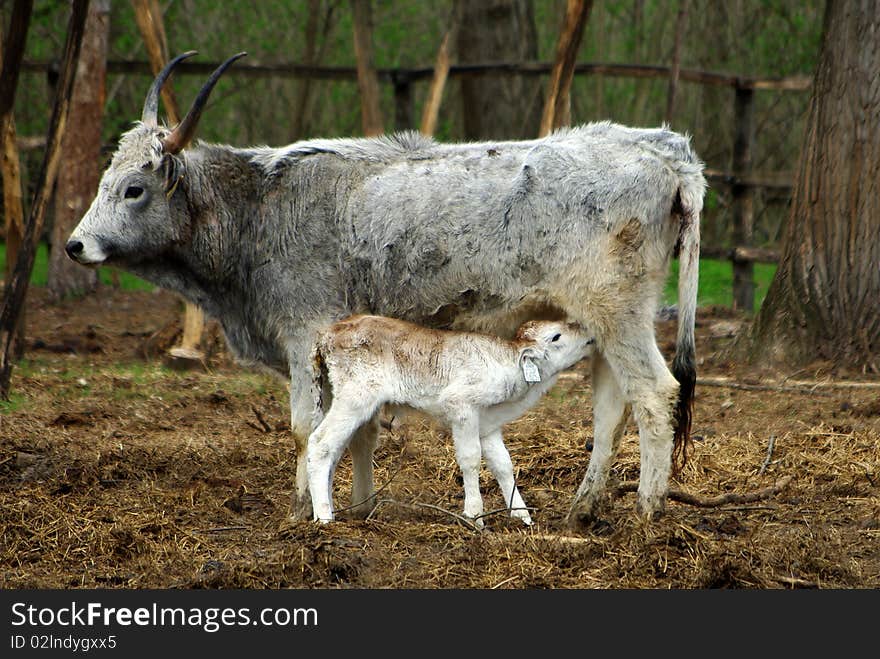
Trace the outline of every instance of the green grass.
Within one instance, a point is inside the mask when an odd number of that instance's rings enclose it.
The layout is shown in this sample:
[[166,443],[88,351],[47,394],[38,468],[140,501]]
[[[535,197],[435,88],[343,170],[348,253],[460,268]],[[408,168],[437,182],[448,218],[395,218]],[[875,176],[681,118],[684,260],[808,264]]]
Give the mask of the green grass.
[[[36,254],[30,282],[34,286],[45,287],[47,283],[48,263],[48,249],[46,243],[40,243]],[[155,286],[129,273],[117,271],[120,287],[124,290],[153,290]],[[113,268],[102,267],[98,269],[99,279],[102,284],[108,285],[112,283]],[[0,273],[5,273],[6,261],[6,248],[5,243],[0,243]]]
[[[698,306],[720,306],[731,307],[733,300],[733,274],[731,261],[711,259],[701,259],[700,264],[698,296]],[[754,278],[756,283],[755,298],[755,312],[759,309],[765,297],[776,270],[776,265],[756,263],[754,267]],[[674,259],[664,294],[664,303],[669,304],[677,304],[678,261]]]
[[[732,306],[732,266],[729,261],[710,259],[701,259],[698,295],[698,306]],[[775,265],[757,263],[755,267],[755,278],[757,286],[755,295],[756,309],[760,308],[776,269]],[[47,281],[48,255],[46,245],[42,243],[38,250],[30,284],[37,286],[45,286]],[[678,260],[673,260],[671,272],[665,288],[664,301],[667,305],[677,303]],[[124,290],[152,290],[154,286],[130,274],[119,271],[120,286]],[[99,277],[102,283],[111,284],[111,268],[99,268]],[[5,244],[0,243],[0,273],[5,270]]]

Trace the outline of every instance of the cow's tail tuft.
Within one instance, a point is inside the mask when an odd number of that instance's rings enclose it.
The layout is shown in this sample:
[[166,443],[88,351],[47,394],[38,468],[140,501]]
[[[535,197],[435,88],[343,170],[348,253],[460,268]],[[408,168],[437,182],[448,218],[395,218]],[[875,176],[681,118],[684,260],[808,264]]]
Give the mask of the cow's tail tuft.
[[680,385],[678,399],[675,406],[673,416],[674,435],[672,460],[674,474],[678,475],[686,463],[689,451],[696,378],[695,333],[695,318],[697,298],[700,244],[700,230],[699,225],[705,189],[705,181],[700,168],[689,169],[682,177],[682,182],[678,194],[676,210],[680,218],[678,241],[679,264],[678,295],[679,310],[676,349],[671,371]]

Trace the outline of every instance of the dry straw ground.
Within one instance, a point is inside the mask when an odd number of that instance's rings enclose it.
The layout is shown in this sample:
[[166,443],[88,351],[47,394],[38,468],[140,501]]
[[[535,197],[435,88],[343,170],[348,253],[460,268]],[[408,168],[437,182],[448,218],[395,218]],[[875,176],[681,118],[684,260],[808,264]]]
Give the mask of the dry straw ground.
[[[216,335],[206,371],[181,373],[162,368],[155,358],[178,332],[179,305],[169,294],[104,292],[97,298],[51,306],[37,289],[28,310],[28,359],[15,371],[13,404],[0,408],[0,578],[5,588],[658,588],[880,588],[880,391],[877,378],[837,372],[822,364],[792,376],[782,387],[769,386],[769,373],[740,373],[718,355],[741,320],[720,310],[701,310],[698,321],[700,376],[716,383],[698,386],[694,452],[674,488],[705,498],[759,491],[782,481],[782,490],[754,501],[704,507],[672,501],[664,518],[647,525],[634,516],[634,494],[620,488],[592,527],[573,532],[564,525],[564,515],[588,461],[592,429],[588,363],[568,374],[533,412],[510,426],[506,434],[525,500],[536,509],[531,530],[498,514],[487,517],[487,531],[475,533],[452,515],[461,509],[461,485],[448,436],[420,419],[394,422],[376,456],[380,504],[367,521],[342,520],[325,528],[306,522],[283,527],[295,470],[283,382],[233,365]],[[613,475],[621,484],[638,479],[638,436],[630,423]],[[337,506],[348,504],[349,466],[344,458],[337,477]],[[504,507],[486,473],[483,482],[488,510]],[[670,355],[673,323],[658,325],[665,354]],[[746,387],[718,386],[721,378],[732,378]],[[868,386],[829,386],[845,378]]]

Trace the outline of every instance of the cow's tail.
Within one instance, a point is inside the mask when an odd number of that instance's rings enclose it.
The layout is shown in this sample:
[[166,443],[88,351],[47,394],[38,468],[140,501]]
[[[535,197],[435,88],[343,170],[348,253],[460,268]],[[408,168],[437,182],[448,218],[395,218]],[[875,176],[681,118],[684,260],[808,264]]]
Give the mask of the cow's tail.
[[695,161],[682,166],[681,183],[673,212],[679,217],[680,222],[677,246],[679,259],[678,300],[679,313],[675,356],[673,360],[672,371],[680,386],[678,398],[674,411],[673,472],[678,474],[685,465],[690,447],[690,438],[696,379],[695,332],[695,318],[697,298],[700,244],[700,218],[705,190],[705,180],[702,174],[702,165]]

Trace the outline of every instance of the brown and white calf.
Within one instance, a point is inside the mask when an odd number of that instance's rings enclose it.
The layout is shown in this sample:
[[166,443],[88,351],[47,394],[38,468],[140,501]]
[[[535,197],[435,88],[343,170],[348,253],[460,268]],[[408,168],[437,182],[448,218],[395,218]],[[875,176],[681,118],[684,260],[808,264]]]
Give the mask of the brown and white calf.
[[319,336],[316,358],[320,368],[320,382],[316,384],[318,418],[323,414],[322,396],[332,395],[332,403],[308,440],[307,453],[309,485],[315,521],[333,521],[332,480],[337,463],[357,430],[375,416],[383,405],[396,412],[412,409],[427,413],[450,428],[464,485],[464,514],[482,527],[483,504],[479,489],[481,454],[499,485],[512,516],[530,525],[531,517],[514,482],[513,465],[502,438],[501,426],[523,415],[555,382],[559,373],[590,354],[594,340],[588,332],[576,324],[557,321],[531,321],[521,325],[512,341],[482,334],[429,329],[403,321],[380,316],[356,315],[332,325]]

